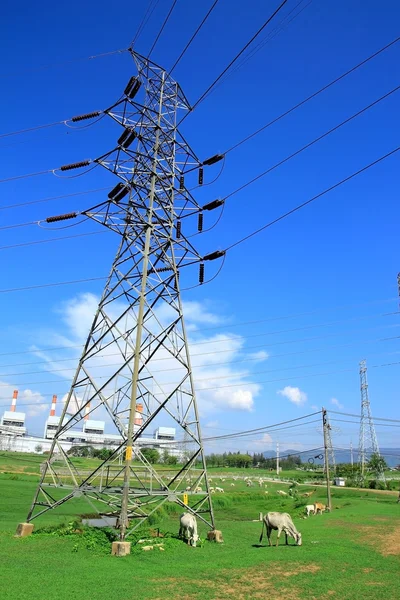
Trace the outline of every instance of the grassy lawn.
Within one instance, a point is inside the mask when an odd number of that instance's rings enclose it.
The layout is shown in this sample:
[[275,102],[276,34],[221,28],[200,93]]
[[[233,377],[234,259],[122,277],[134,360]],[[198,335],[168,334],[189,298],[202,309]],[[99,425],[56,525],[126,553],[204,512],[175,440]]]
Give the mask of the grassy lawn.
[[[397,494],[381,494],[365,490],[333,489],[334,511],[303,520],[301,502],[277,496],[276,489],[287,489],[280,483],[268,483],[268,495],[258,487],[246,489],[243,482],[235,481],[235,487],[231,487],[233,473],[223,472],[225,494],[213,495],[217,524],[224,534],[224,545],[203,542],[197,549],[189,547],[172,536],[178,529],[178,514],[163,512],[157,525],[163,532],[172,534],[163,540],[165,551],[142,552],[140,544],[133,544],[132,554],[124,559],[110,556],[110,543],[102,532],[72,533],[64,536],[44,532],[46,526],[72,522],[77,515],[89,512],[88,504],[81,498],[68,502],[55,511],[47,513],[35,521],[35,534],[28,538],[16,539],[13,535],[17,523],[25,520],[38,477],[28,473],[38,473],[42,457],[26,457],[26,464],[15,457],[0,457],[0,467],[4,472],[4,461],[11,461],[9,473],[0,474],[0,550],[1,578],[0,597],[9,600],[77,599],[104,600],[164,599],[171,598],[204,600],[265,598],[306,599],[343,598],[347,600],[357,599],[398,598],[398,576],[400,568],[400,505],[396,503]],[[258,544],[262,524],[256,521],[259,511],[277,510],[290,512],[303,537],[303,546],[284,545],[284,535],[279,548]],[[325,501],[325,490],[319,486],[311,499]],[[19,465],[18,474],[12,473],[12,460]],[[200,535],[204,539],[207,531],[200,525]]]

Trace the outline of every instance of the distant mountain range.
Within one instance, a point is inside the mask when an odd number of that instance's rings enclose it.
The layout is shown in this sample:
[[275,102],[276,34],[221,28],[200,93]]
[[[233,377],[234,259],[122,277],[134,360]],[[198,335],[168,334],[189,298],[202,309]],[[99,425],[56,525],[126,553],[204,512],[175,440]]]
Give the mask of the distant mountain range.
[[[385,459],[389,467],[394,467],[400,464],[400,448],[381,448],[380,453]],[[322,464],[324,461],[314,457],[322,453],[319,451],[299,453],[299,450],[289,449],[281,452],[282,457],[285,457],[289,455],[299,455],[303,463],[307,463],[311,458],[314,459],[314,464]],[[351,459],[350,450],[335,450],[335,458],[337,463],[350,463]],[[271,450],[263,452],[263,455],[267,458],[276,458],[276,452]],[[358,463],[358,452],[355,448],[353,451],[353,459],[354,463]]]

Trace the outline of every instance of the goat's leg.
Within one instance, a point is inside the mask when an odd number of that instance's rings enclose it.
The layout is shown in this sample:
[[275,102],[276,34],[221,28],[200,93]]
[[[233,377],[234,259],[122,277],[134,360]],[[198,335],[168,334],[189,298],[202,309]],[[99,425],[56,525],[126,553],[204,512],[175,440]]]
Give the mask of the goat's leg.
[[279,543],[279,538],[282,530],[280,529],[278,529],[277,534],[277,538],[276,547],[278,547]]
[[267,534],[269,545],[270,546],[272,546],[271,538],[271,534],[272,530],[270,527],[267,527]]

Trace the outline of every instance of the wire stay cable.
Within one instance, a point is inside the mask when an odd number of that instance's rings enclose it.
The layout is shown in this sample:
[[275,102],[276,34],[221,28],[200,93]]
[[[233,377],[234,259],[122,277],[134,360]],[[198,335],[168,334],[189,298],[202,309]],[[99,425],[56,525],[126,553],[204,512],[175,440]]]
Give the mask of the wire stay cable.
[[239,245],[256,235],[268,228],[284,219],[305,207],[320,198],[349,181],[392,156],[400,150],[400,145],[394,149],[365,166],[338,182],[311,198],[279,216],[273,220],[233,243],[224,249],[226,252]]

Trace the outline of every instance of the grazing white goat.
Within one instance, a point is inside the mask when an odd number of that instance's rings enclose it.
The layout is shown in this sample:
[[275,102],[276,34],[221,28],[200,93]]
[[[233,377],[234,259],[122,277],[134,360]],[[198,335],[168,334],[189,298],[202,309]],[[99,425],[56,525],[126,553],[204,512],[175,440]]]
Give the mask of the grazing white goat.
[[235,483],[231,483],[230,486],[233,487],[235,486]]
[[307,505],[306,504],[305,509],[306,512],[308,518],[310,514],[310,513],[314,514],[314,505]]
[[270,512],[264,515],[261,535],[259,541],[262,542],[264,531],[264,525],[265,527],[270,547],[272,545],[271,540],[271,534],[272,530],[277,530],[277,539],[276,546],[278,546],[281,532],[284,531],[286,545],[288,545],[288,535],[294,538],[298,546],[302,546],[302,538],[301,533],[299,533],[293,523],[292,519],[288,513]]
[[215,490],[215,491],[220,493],[224,493],[224,489],[220,487],[216,487]]
[[277,493],[278,495],[283,496],[288,496],[288,493],[284,491],[280,490],[278,490]]
[[195,516],[190,513],[183,513],[180,517],[180,522],[179,537],[187,540],[188,544],[196,548],[196,543],[199,539],[197,531],[197,522]]

